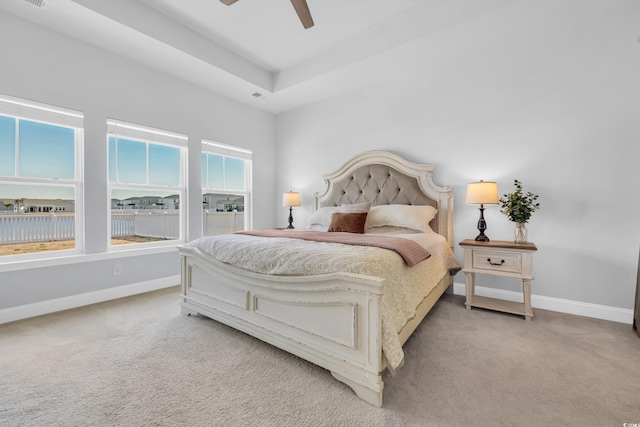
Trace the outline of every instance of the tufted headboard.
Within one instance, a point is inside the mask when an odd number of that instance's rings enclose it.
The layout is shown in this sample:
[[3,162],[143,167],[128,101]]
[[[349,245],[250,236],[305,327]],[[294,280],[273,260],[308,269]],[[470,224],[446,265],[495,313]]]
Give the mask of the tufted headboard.
[[323,175],[326,185],[324,193],[314,193],[314,208],[329,206],[338,206],[345,203],[371,202],[373,206],[391,204],[420,205],[431,205],[439,212],[429,225],[433,230],[447,238],[449,245],[453,248],[453,193],[450,186],[440,187],[433,183],[432,176],[435,168],[433,164],[419,164],[408,161],[397,155],[384,151],[368,151],[356,156],[347,162],[335,172]]

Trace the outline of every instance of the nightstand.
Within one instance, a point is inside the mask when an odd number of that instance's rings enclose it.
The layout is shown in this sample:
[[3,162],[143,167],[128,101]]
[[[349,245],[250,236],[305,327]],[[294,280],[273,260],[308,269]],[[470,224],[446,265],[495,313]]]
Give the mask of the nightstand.
[[[462,270],[465,274],[466,290],[466,300],[465,304],[467,308],[477,307],[525,316],[525,320],[530,320],[533,315],[531,304],[531,282],[533,278],[533,254],[537,249],[533,243],[518,244],[507,241],[497,241],[481,242],[470,239],[466,239],[458,244],[464,249],[464,266]],[[522,280],[523,292],[523,303],[485,297],[475,295],[475,273],[519,278]]]

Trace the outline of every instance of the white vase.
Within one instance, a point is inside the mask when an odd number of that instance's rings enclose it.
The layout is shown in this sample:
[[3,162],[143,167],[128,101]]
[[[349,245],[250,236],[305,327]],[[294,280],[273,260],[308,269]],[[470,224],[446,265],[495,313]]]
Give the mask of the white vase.
[[527,243],[527,230],[525,224],[526,223],[521,223],[517,222],[515,223],[514,234],[514,242],[517,243]]

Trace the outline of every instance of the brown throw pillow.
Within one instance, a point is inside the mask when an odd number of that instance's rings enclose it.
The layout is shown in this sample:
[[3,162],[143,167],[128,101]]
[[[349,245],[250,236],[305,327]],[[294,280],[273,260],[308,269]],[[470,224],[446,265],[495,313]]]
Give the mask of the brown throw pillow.
[[327,232],[344,232],[364,234],[367,215],[367,212],[351,212],[347,213],[337,212],[338,213],[333,213],[330,225]]

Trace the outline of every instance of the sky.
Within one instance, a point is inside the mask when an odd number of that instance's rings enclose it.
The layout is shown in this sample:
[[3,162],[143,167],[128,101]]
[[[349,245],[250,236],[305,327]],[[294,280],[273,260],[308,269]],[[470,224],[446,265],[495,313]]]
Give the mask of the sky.
[[[113,183],[128,184],[144,184],[180,187],[180,148],[134,140],[109,136],[109,181]],[[147,159],[148,161],[148,172],[147,169]]]
[[[75,154],[74,129],[21,119],[16,129],[16,118],[0,115],[0,181],[3,176],[75,180]],[[109,135],[108,148],[109,182],[116,184],[132,184],[180,187],[180,148],[171,146],[151,143]],[[202,152],[202,188],[244,191],[245,187],[244,160]],[[74,199],[74,187],[56,184],[54,180],[53,185],[26,185],[11,183],[0,183],[0,199],[34,198],[43,199]],[[120,191],[112,198],[127,198],[121,196],[168,196],[177,192],[169,189],[165,191]],[[20,141],[16,145],[16,135]]]
[[245,191],[245,165],[244,160],[208,153],[202,153],[201,160],[202,184],[203,188],[214,189],[236,190],[241,191]]
[[[16,119],[5,116],[0,116],[0,176],[16,177],[45,178],[73,180],[75,176],[75,154],[74,133],[73,129],[20,119],[16,129]],[[6,199],[27,198],[56,198],[73,199],[73,187],[55,187],[39,185],[5,184],[0,185],[0,198]],[[19,146],[15,145],[16,132],[21,140]]]
[[19,176],[41,178],[74,179],[74,133],[73,129],[24,120],[19,121],[18,132],[20,137],[20,141],[17,166],[15,160],[16,156],[15,137],[16,130],[15,125],[15,119],[0,115],[0,175],[9,176],[15,176],[17,167]]

